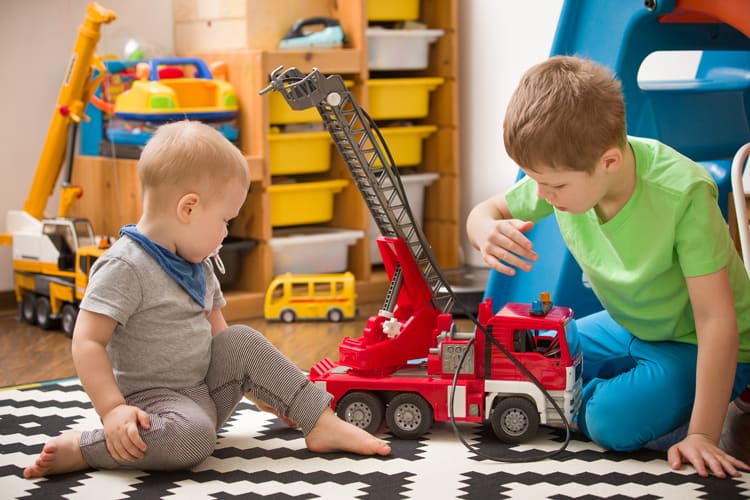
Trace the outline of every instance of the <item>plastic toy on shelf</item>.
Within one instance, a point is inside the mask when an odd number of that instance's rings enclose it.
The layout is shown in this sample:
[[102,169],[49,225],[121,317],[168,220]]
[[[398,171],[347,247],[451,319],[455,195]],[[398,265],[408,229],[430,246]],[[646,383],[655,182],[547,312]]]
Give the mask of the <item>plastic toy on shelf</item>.
[[344,273],[318,274],[296,274],[286,273],[273,279],[268,287],[264,303],[264,314],[266,319],[273,320],[278,320],[289,323],[299,320],[310,320],[319,319],[337,322],[348,319],[353,319],[357,313],[354,275],[348,271]]
[[435,421],[490,422],[498,439],[515,444],[534,437],[539,423],[568,422],[576,412],[580,401],[582,367],[580,346],[571,308],[553,306],[548,295],[540,298],[542,306],[532,312],[530,304],[510,303],[493,316],[491,299],[481,304],[475,331],[458,332],[450,312],[455,298],[412,212],[401,178],[373,120],[357,103],[339,75],[324,77],[316,69],[306,76],[294,67],[284,71],[280,68],[271,74],[271,85],[262,92],[277,90],[295,111],[315,106],[358,188],[380,233],[377,243],[390,284],[380,313],[369,318],[361,338],[345,338],[339,346],[339,360],[322,359],[311,368],[310,379],[333,395],[332,406],[341,418],[371,432],[376,432],[384,419],[394,436],[413,440],[426,433]]
[[286,49],[290,50],[315,48],[322,49],[341,48],[344,43],[344,34],[339,21],[336,19],[328,17],[313,17],[300,20],[295,23],[281,41],[279,45],[279,49]]
[[226,67],[217,63],[211,70],[201,58],[155,58],[136,66],[137,78],[128,90],[118,95],[112,109],[113,119],[108,123],[107,137],[113,144],[144,146],[159,125],[176,120],[191,119],[207,123],[215,127],[232,142],[238,141],[238,131],[236,125],[238,106],[236,94],[231,84],[214,76],[225,76]]

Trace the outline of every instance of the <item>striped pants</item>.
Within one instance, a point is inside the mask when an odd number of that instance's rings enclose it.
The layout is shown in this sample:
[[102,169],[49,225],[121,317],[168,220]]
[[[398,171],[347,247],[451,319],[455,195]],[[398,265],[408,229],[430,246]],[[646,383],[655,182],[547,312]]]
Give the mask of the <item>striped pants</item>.
[[130,462],[117,462],[107,451],[103,429],[82,432],[80,446],[85,460],[92,468],[105,469],[173,470],[194,467],[214,452],[217,433],[247,392],[297,423],[305,436],[310,432],[320,415],[330,403],[331,397],[309,381],[301,371],[258,332],[246,326],[231,326],[213,338],[210,364],[204,384],[182,390],[156,388],[130,395],[126,398],[127,404],[141,408],[151,416],[149,430],[140,429],[140,435],[148,447],[144,458]]

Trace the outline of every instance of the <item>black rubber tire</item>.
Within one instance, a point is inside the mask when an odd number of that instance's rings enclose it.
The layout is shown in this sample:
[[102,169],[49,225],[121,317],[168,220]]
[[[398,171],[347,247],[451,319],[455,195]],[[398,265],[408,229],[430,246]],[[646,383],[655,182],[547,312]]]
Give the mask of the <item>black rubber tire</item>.
[[377,395],[370,392],[360,391],[356,391],[346,395],[340,400],[336,406],[336,414],[343,420],[363,429],[373,435],[380,427],[383,421],[384,411],[384,405],[382,400]]
[[296,315],[294,311],[290,309],[285,309],[280,312],[279,317],[280,321],[284,322],[285,323],[293,323],[296,319]]
[[498,402],[490,415],[490,419],[493,431],[498,439],[503,442],[513,444],[521,443],[536,436],[540,420],[536,406],[529,399],[522,397],[507,397]]
[[35,316],[36,314],[36,322],[41,329],[54,329],[57,325],[57,318],[52,317],[52,310],[49,298],[45,296],[39,296],[36,301]]
[[64,333],[67,337],[72,338],[76,320],[78,313],[78,308],[71,304],[65,304],[61,311],[61,327]]
[[396,395],[389,403],[386,412],[386,422],[392,433],[397,437],[403,439],[417,439],[430,429],[434,420],[434,413],[432,407],[424,398],[417,394],[408,392]]
[[342,321],[344,317],[343,313],[340,309],[336,308],[333,308],[328,311],[327,316],[327,320],[331,322],[337,323]]
[[27,292],[22,296],[22,301],[20,305],[20,315],[21,319],[27,323],[32,325],[36,324],[36,295],[31,292]]

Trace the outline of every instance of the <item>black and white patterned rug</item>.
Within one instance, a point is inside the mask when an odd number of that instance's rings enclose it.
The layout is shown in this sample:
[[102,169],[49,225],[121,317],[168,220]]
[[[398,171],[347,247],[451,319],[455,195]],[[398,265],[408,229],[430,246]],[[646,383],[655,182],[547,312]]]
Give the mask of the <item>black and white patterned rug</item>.
[[[165,473],[149,473],[141,471],[86,471],[31,481],[21,478],[22,467],[32,462],[48,439],[67,429],[85,429],[100,425],[98,418],[77,379],[73,379],[0,391],[0,498],[42,499],[153,499],[164,498],[187,499],[430,499],[600,499],[730,499],[750,497],[750,473],[734,479],[701,478],[688,467],[676,472],[669,469],[662,454],[653,452],[621,453],[608,452],[575,436],[566,450],[553,459],[537,462],[512,464],[480,459],[458,441],[449,424],[437,423],[423,439],[408,442],[383,435],[393,445],[391,457],[366,458],[345,454],[311,454],[305,448],[301,434],[244,401],[220,433],[215,454],[193,470]],[[465,439],[486,454],[519,457],[559,448],[563,433],[543,427],[533,442],[515,446],[499,445],[490,429],[475,424],[460,426]]]

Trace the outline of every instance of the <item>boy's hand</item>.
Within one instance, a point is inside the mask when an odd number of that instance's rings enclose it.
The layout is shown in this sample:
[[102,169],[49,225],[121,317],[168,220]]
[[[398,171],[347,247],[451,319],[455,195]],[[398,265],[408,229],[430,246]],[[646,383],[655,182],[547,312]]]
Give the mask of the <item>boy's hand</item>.
[[121,404],[108,412],[103,418],[103,423],[107,449],[113,458],[118,461],[133,461],[144,457],[147,446],[140,436],[138,426],[144,429],[150,429],[150,419],[149,414],[137,407]]
[[728,473],[731,477],[741,476],[738,468],[750,471],[750,467],[744,462],[726,453],[713,443],[708,437],[698,434],[690,434],[680,442],[672,446],[668,451],[667,457],[671,468],[675,470],[679,469],[683,463],[691,463],[698,474],[703,477],[707,477],[710,473],[719,478],[726,478]]
[[479,245],[479,249],[485,262],[491,267],[499,272],[510,276],[515,275],[516,267],[529,272],[532,266],[531,262],[536,262],[538,255],[534,252],[532,243],[524,234],[533,228],[534,222],[515,219],[492,220],[492,224],[487,226],[486,237]]

